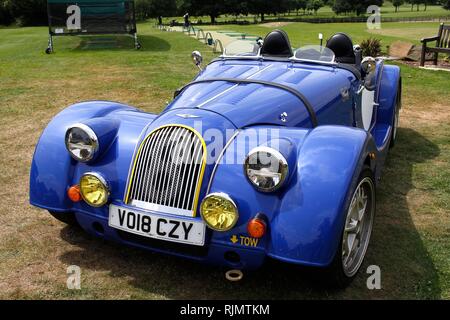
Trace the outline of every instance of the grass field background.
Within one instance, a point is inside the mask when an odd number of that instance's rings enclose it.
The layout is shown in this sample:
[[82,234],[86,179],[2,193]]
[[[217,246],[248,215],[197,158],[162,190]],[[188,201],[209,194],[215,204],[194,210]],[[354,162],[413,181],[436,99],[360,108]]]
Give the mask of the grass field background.
[[[102,99],[121,101],[151,112],[160,112],[171,98],[174,90],[193,78],[197,72],[190,59],[190,51],[201,49],[207,62],[214,57],[210,48],[181,33],[156,31],[148,22],[138,26],[143,47],[142,51],[134,51],[132,39],[121,37],[81,38],[77,37],[57,38],[55,55],[45,55],[47,28],[0,28],[0,187],[0,298],[13,299],[73,298],[116,299],[140,298],[157,299],[197,299],[238,298],[244,299],[349,298],[364,299],[405,298],[421,299],[450,298],[450,103],[450,73],[415,69],[402,65],[404,91],[398,144],[389,156],[378,193],[378,208],[373,238],[361,273],[350,287],[342,291],[331,291],[317,285],[308,272],[270,262],[259,271],[246,274],[242,282],[234,284],[225,281],[222,270],[175,258],[120,246],[93,238],[78,229],[65,226],[52,218],[47,213],[28,205],[28,188],[29,170],[34,148],[42,131],[54,115],[70,104],[83,100]],[[364,24],[340,24],[318,25],[295,23],[283,27],[289,34],[294,44],[316,43],[317,33],[324,32],[326,37],[337,31],[349,32],[357,42],[369,36]],[[419,37],[435,35],[439,23],[399,24],[383,25],[383,46],[401,38],[417,43]],[[66,267],[77,264],[82,270],[82,291],[71,291],[66,288]],[[365,268],[370,265],[379,265],[382,271],[382,290],[367,290]],[[263,35],[271,30],[266,26],[225,26],[227,30]]]
[[439,23],[433,22],[424,22],[422,23],[382,23],[381,29],[367,30],[365,23],[342,23],[322,24],[300,23],[268,23],[244,26],[237,25],[215,26],[210,25],[199,27],[208,30],[212,30],[241,32],[245,34],[264,37],[268,33],[275,28],[279,28],[284,30],[289,34],[292,47],[298,48],[307,44],[319,44],[318,34],[322,32],[326,40],[339,30],[344,31],[350,35],[355,43],[360,43],[365,39],[372,37],[380,39],[382,44],[383,51],[387,53],[387,47],[393,42],[399,40],[410,42],[419,45],[422,38],[430,36],[436,35],[439,27]]

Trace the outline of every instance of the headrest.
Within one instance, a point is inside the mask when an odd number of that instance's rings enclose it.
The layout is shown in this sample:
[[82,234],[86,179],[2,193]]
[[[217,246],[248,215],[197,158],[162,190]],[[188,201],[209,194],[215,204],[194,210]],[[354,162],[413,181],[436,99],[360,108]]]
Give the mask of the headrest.
[[355,56],[353,47],[353,43],[350,37],[344,33],[337,33],[330,38],[327,42],[327,47],[334,52],[336,57],[336,61],[342,63],[355,64]]
[[261,49],[261,55],[266,56],[276,57],[283,58],[289,58],[293,56],[293,53],[288,36],[284,31],[280,30],[274,30],[265,37],[263,45]]

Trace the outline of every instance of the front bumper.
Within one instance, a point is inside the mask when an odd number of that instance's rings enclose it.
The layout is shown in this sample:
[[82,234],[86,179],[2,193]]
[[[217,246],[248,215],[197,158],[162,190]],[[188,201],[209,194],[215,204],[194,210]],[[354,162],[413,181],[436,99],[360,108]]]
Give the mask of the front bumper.
[[74,210],[77,220],[82,228],[87,232],[99,238],[147,250],[176,256],[204,263],[226,268],[251,270],[261,267],[266,257],[266,253],[263,249],[259,248],[246,249],[241,247],[229,246],[223,243],[218,243],[211,239],[207,239],[202,247],[176,243],[136,235],[110,227],[108,223],[108,218],[102,215],[96,215],[90,212],[78,209]]

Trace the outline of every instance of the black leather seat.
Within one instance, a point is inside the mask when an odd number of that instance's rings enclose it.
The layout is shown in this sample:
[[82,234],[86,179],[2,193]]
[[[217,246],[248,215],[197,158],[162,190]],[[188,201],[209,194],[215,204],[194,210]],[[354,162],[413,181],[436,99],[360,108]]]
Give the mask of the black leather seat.
[[280,30],[274,30],[265,37],[263,45],[261,49],[261,55],[267,57],[285,58],[289,58],[293,56],[293,51],[289,39],[287,35],[284,31]]
[[336,62],[348,64],[356,64],[356,57],[354,52],[353,43],[350,37],[344,33],[337,33],[330,38],[327,42],[326,47],[335,52]]

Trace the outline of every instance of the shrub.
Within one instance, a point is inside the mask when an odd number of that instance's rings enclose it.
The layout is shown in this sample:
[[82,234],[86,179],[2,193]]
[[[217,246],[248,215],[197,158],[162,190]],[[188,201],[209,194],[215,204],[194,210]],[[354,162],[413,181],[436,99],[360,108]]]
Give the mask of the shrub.
[[367,56],[376,57],[380,55],[381,53],[381,40],[379,39],[373,38],[369,38],[365,40],[360,44],[362,51],[363,56]]
[[442,3],[444,9],[449,10],[450,10],[450,0],[443,0]]
[[14,20],[11,14],[9,5],[8,5],[7,1],[3,0],[0,0],[0,25],[7,25],[11,24]]
[[19,25],[25,26],[36,25],[48,25],[47,4],[47,0],[9,0],[4,2],[8,4],[12,15],[15,18]]

